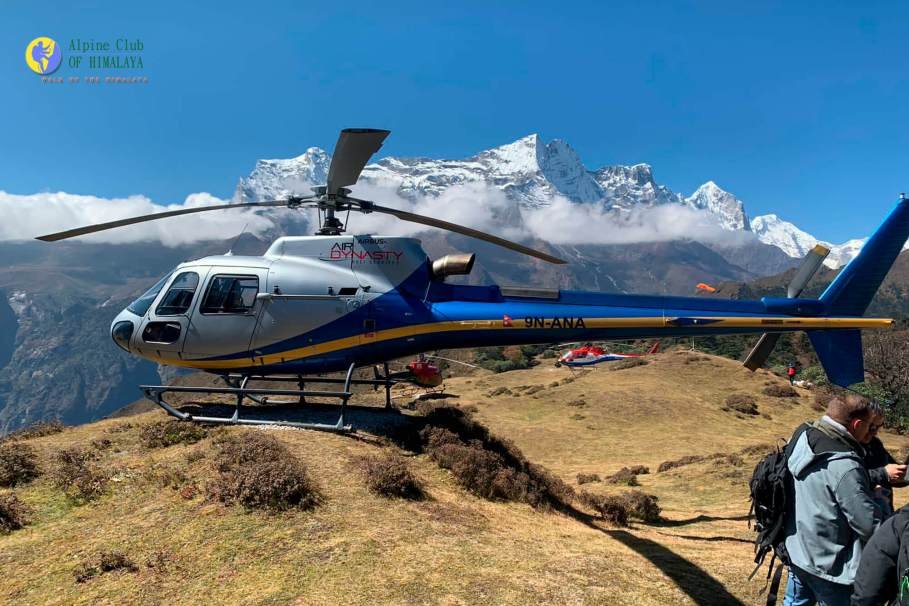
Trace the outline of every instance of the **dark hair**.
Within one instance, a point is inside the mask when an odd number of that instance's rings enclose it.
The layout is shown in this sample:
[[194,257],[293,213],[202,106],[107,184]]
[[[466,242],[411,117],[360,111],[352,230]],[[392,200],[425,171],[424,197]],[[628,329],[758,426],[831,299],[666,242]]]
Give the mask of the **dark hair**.
[[843,397],[839,396],[835,397],[828,402],[827,409],[827,415],[841,423],[846,424],[856,418],[866,420],[872,415],[877,415],[882,414],[882,410],[879,404],[863,396],[855,394],[848,394]]

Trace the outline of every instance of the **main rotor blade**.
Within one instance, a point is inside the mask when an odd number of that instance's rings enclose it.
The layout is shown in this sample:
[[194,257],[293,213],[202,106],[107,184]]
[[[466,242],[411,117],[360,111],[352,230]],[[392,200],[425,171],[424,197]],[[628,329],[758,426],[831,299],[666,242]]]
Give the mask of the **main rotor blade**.
[[555,264],[566,264],[567,262],[561,259],[508,240],[470,228],[445,221],[383,206],[368,203],[362,207],[370,211],[385,213],[406,221],[417,223],[450,231],[475,238]]
[[52,242],[111,229],[175,216],[233,208],[234,209],[253,207],[275,207],[288,205],[288,201],[266,201],[249,203],[220,205],[169,211],[145,215],[114,221],[86,226],[50,234],[39,236],[36,239],[48,242]]
[[781,333],[763,333],[759,340],[743,362],[743,365],[750,370],[754,371],[763,366],[779,340]]
[[807,284],[817,271],[825,259],[830,254],[830,249],[818,243],[806,256],[794,276],[787,289],[787,298],[794,298],[798,297]]
[[343,129],[340,134],[334,149],[327,179],[326,193],[330,195],[337,194],[340,188],[355,184],[370,157],[380,149],[384,140],[391,131],[376,129]]
[[[830,252],[828,248],[818,244],[808,253],[787,288],[787,298],[797,298],[814,275]],[[763,366],[766,362],[780,338],[781,333],[764,333],[748,355],[743,363],[745,367],[753,371]]]

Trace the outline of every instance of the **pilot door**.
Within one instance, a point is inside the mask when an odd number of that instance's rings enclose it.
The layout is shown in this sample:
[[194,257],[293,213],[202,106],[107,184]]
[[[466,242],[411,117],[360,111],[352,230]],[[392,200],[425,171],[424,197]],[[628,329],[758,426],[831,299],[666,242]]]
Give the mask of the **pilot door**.
[[157,357],[163,361],[180,359],[184,342],[189,331],[189,317],[199,295],[200,287],[206,276],[207,269],[189,268],[177,272],[162,291],[163,292],[149,308],[141,324],[137,339],[134,343],[139,354]]
[[266,290],[267,269],[230,267],[226,268],[214,268],[210,271],[199,301],[192,316],[184,347],[184,357],[191,359],[222,356],[244,355],[249,353],[251,341],[263,302],[256,296]]

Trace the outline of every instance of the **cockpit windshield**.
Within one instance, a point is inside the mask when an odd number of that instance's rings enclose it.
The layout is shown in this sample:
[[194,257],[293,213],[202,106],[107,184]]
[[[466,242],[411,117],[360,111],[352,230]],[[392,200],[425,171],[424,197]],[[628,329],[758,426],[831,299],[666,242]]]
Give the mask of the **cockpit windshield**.
[[163,277],[153,286],[147,291],[127,307],[127,310],[139,316],[144,316],[157,296],[174,272],[172,271]]

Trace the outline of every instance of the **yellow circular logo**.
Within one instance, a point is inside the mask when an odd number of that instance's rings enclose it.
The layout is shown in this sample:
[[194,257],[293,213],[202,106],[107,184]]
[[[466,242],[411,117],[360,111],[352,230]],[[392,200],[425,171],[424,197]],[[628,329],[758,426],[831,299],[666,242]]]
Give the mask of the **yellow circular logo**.
[[25,55],[26,62],[31,70],[40,75],[46,75],[55,72],[61,64],[62,57],[62,53],[60,48],[56,41],[48,37],[38,37],[31,41],[26,48]]

